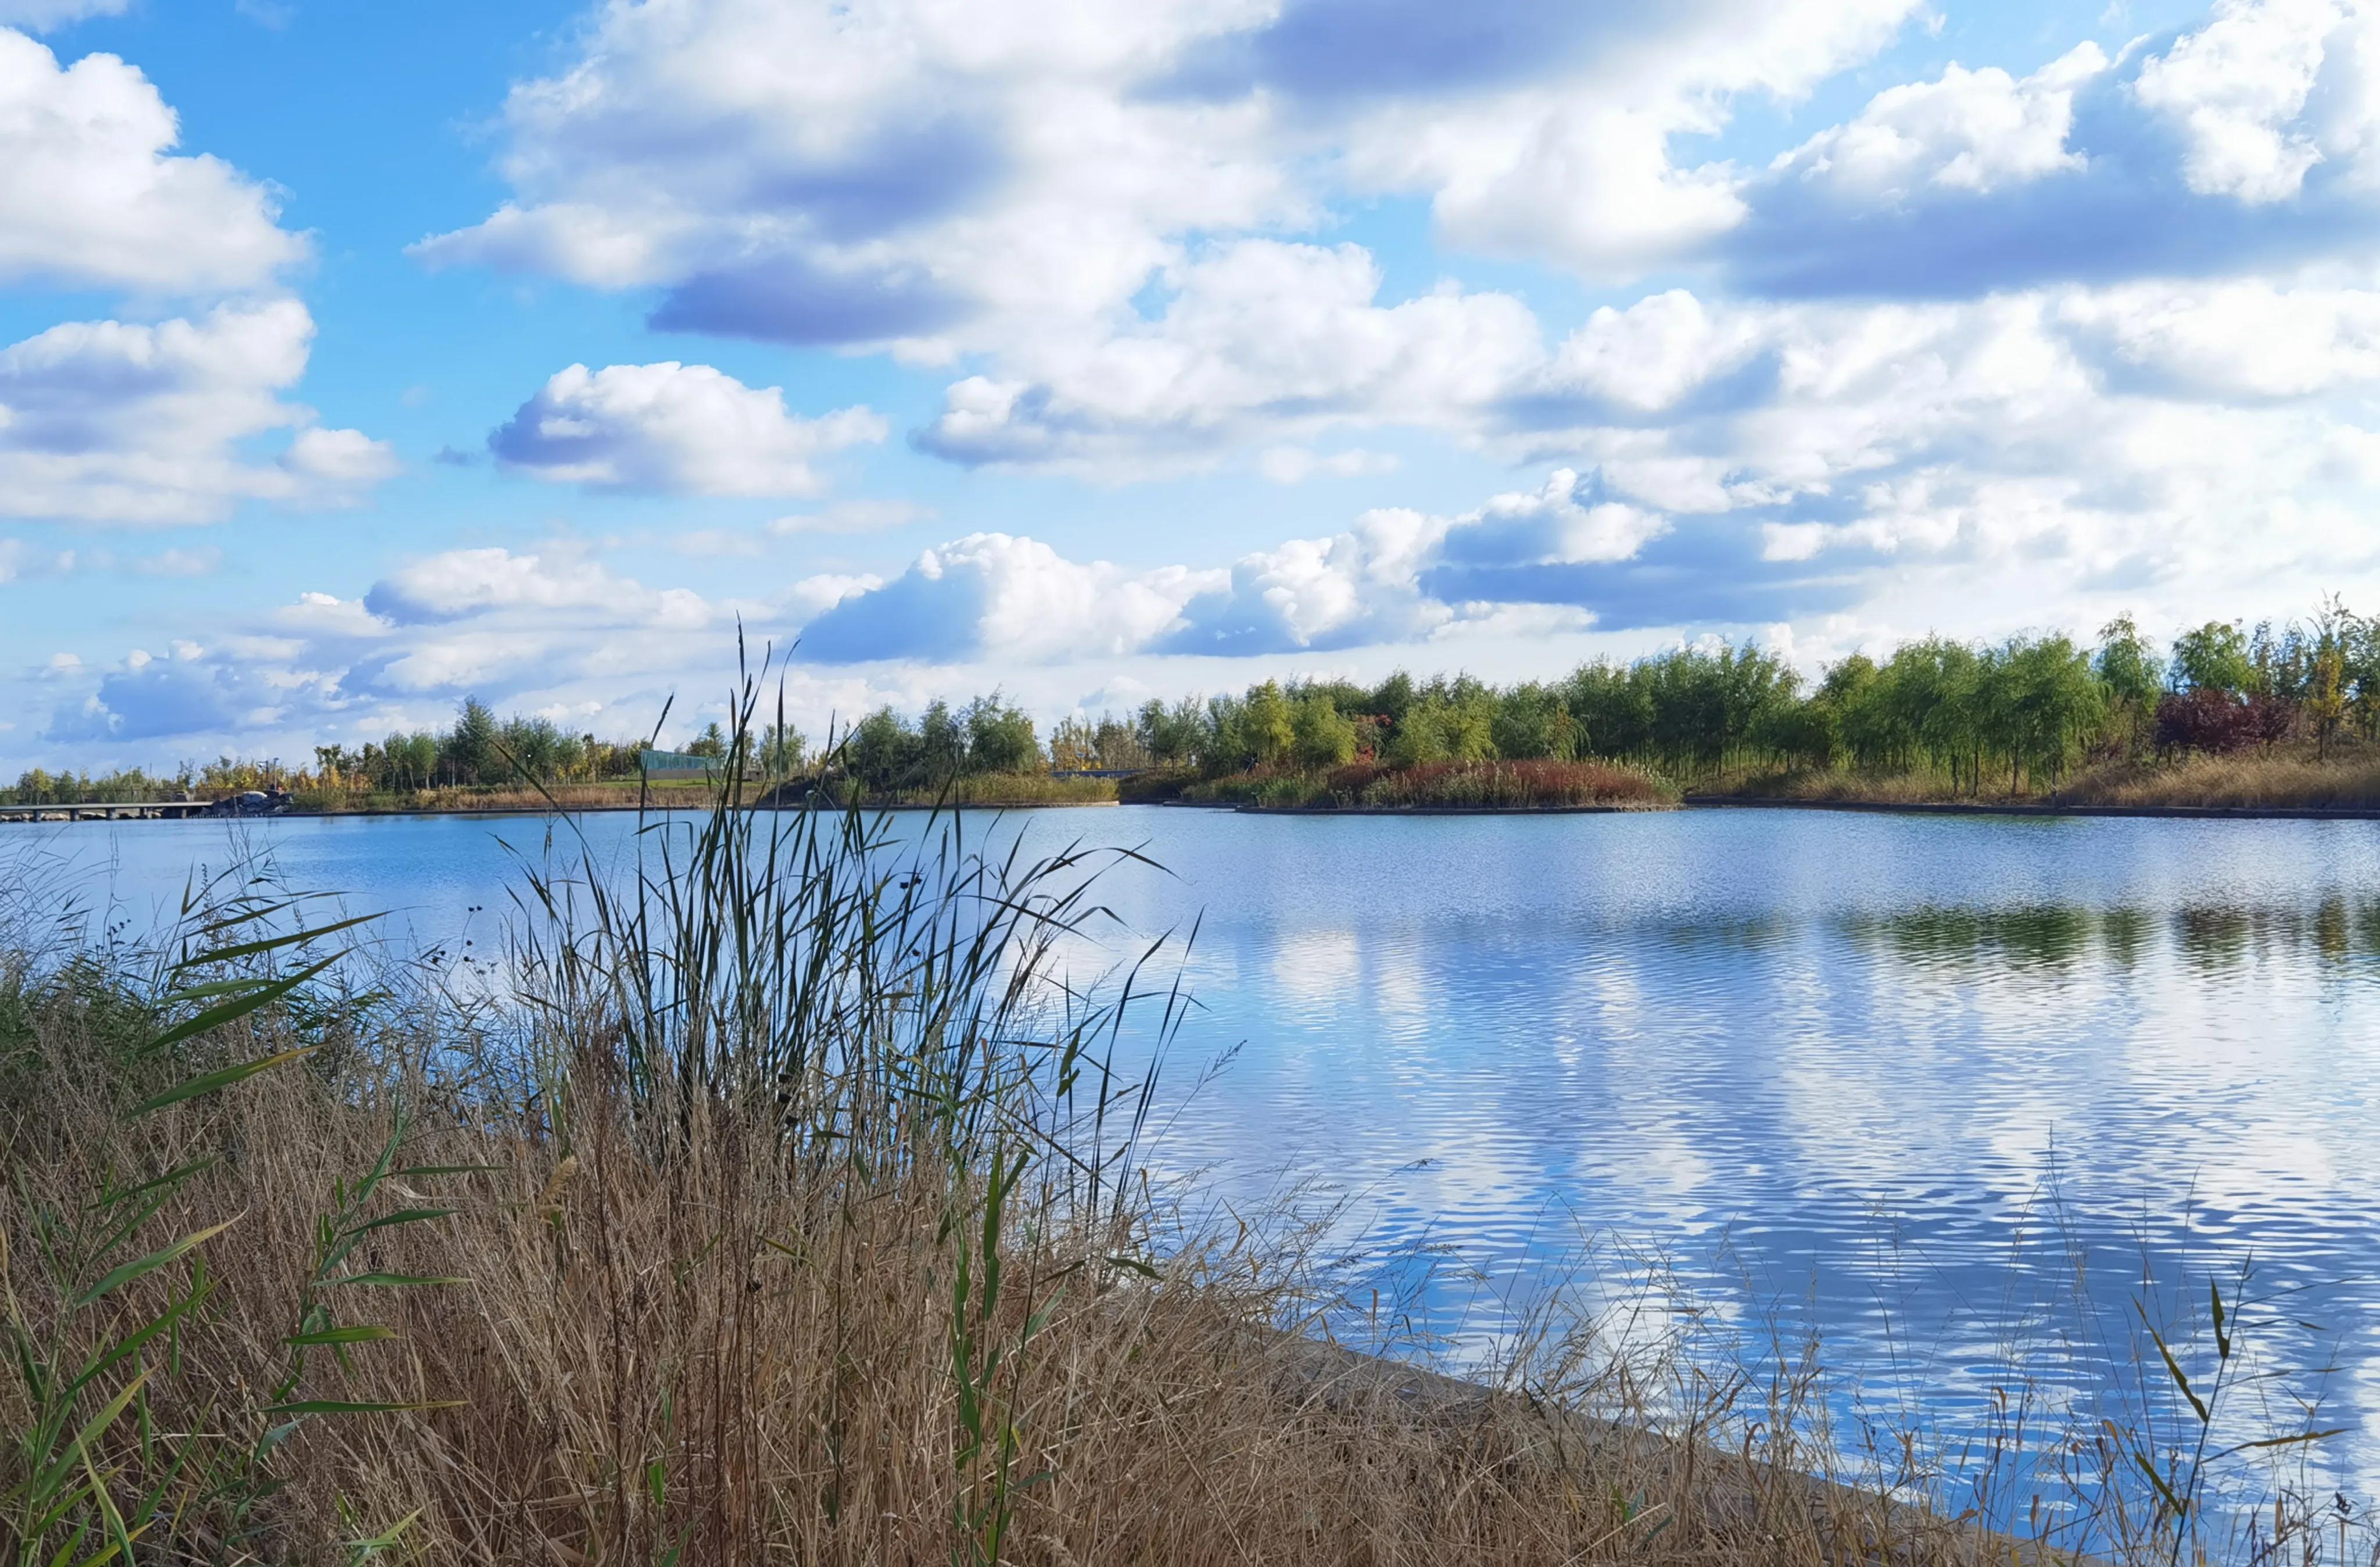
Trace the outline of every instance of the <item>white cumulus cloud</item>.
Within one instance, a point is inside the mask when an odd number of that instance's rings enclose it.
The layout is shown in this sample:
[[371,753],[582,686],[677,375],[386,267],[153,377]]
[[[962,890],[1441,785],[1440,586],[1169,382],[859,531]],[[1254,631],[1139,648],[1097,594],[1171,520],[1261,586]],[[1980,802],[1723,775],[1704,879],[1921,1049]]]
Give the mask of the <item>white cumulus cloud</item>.
[[2186,140],[2185,176],[2192,189],[2258,204],[2296,195],[2308,171],[2325,157],[2319,136],[2302,118],[2334,35],[2366,25],[2359,7],[2326,0],[2218,0],[2212,21],[2143,63],[2133,90],[2143,105],[2176,124]]
[[490,435],[489,447],[504,467],[550,480],[602,488],[711,495],[779,496],[810,494],[821,486],[810,460],[850,445],[880,442],[888,431],[884,419],[864,407],[844,408],[813,420],[788,412],[780,388],[752,388],[711,367],[667,361],[645,365],[613,365],[597,371],[577,364],[558,372],[503,426]]
[[923,553],[905,572],[871,590],[838,595],[838,602],[802,630],[802,656],[832,663],[894,658],[953,661],[995,649],[1001,658],[1024,662],[1114,656],[1137,650],[1180,624],[1184,606],[1198,594],[1221,587],[1222,574],[1173,566],[1135,573],[1104,562],[1071,562],[1038,540],[982,532]]
[[173,154],[179,135],[176,116],[141,71],[111,55],[90,55],[64,68],[48,48],[21,33],[0,29],[0,283],[114,287],[169,294],[210,293],[255,288],[306,255],[306,241],[278,226],[274,202],[265,188],[214,156]]
[[[311,410],[281,399],[304,371],[314,328],[305,306],[285,298],[152,324],[110,321],[66,322],[0,351],[0,515],[121,523],[180,523],[215,520],[242,500],[265,499],[294,505],[342,504],[395,468],[387,447],[354,431],[313,429]],[[252,462],[239,450],[242,443],[281,429],[298,432],[278,461]]]
[[2076,88],[2108,67],[2106,55],[2087,42],[2032,76],[2020,79],[1995,67],[1971,71],[1952,63],[1938,80],[1894,87],[1876,95],[1857,119],[1822,133],[1775,161],[1778,174],[1828,187],[1840,198],[1875,202],[1899,201],[1926,185],[1981,193],[2083,165],[2082,154],[2068,146]]
[[1094,341],[1058,340],[1015,357],[1022,379],[967,378],[950,388],[943,413],[922,436],[927,448],[963,462],[1093,464],[1160,454],[1198,460],[1253,434],[1324,429],[1342,423],[1463,426],[1475,421],[1486,406],[1505,395],[1544,354],[1534,314],[1512,295],[1442,290],[1389,307],[1377,302],[1381,275],[1368,253],[1352,244],[1330,248],[1248,239],[1170,270],[1172,297],[1158,320]]

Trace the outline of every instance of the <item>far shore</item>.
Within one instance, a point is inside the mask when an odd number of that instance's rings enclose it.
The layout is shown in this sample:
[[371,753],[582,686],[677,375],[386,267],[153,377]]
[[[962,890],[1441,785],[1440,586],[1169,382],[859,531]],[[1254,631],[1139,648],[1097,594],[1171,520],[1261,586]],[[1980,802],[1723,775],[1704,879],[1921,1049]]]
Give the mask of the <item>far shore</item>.
[[[2142,805],[2041,801],[1966,802],[1690,793],[1678,799],[1618,803],[1473,806],[1462,805],[1264,805],[1220,800],[1123,801],[1114,798],[982,798],[937,803],[907,800],[868,804],[867,809],[906,813],[940,810],[1010,811],[1143,806],[1289,818],[1623,815],[1711,809],[1762,809],[1971,817],[2258,820],[2380,820],[2380,806],[2301,807],[2277,805]],[[588,814],[698,814],[710,809],[709,801],[664,796],[643,802],[613,799],[486,803],[370,804],[332,808],[298,805],[268,814],[176,818],[201,824],[245,820],[434,817],[504,818]],[[140,818],[103,815],[103,807],[61,806],[0,822],[0,832],[8,825],[61,825],[76,820],[126,821]],[[752,809],[795,809],[798,807],[755,804]]]

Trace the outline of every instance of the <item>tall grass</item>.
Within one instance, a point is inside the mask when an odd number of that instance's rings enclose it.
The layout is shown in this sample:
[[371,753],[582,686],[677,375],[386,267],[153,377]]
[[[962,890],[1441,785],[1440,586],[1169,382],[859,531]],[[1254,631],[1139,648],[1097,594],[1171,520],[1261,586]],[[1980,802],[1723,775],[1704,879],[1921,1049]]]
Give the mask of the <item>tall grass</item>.
[[1900,771],[1875,772],[1841,769],[1755,772],[1720,780],[1710,792],[1766,798],[1896,804],[1932,803],[2047,804],[2265,809],[2380,808],[2380,763],[2368,747],[2350,747],[2327,759],[2316,757],[2312,743],[2292,743],[2267,752],[2184,756],[2168,760],[2107,761],[2082,768],[2053,789],[2009,790],[2005,777],[1977,790],[1947,772],[1920,766]]
[[[1172,941],[1124,942],[1099,899],[1112,856],[994,850],[952,820],[746,810],[731,781],[702,819],[655,819],[616,864],[563,835],[521,868],[519,945],[487,990],[341,946],[362,934],[246,872],[194,892],[167,935],[144,945],[25,938],[0,957],[0,1233],[13,1376],[0,1393],[0,1547],[11,1561],[1202,1563],[1982,1561],[2014,1551],[1890,1434],[1840,1440],[1815,1355],[1730,1367],[1682,1354],[1680,1334],[1596,1313],[1533,1316],[1472,1384],[1340,1350],[1323,1335],[1365,1318],[1335,1293],[1322,1233],[1199,1202],[1145,1166],[1152,1071],[1185,1014]],[[2183,1450],[2145,1423],[2013,1442],[2061,1500],[2031,1533],[2146,1561],[2225,1552],[2228,1537],[2194,1533],[2219,1444]],[[2219,1420],[2204,1347],[2170,1338],[2175,1395]],[[2278,1542],[2297,1560],[2327,1559],[2328,1527],[2285,1497]],[[2221,1365],[2253,1327],[2234,1289],[2219,1295]]]
[[1160,779],[1129,797],[1177,797],[1202,803],[1250,805],[1273,809],[1520,809],[1562,808],[1653,808],[1673,803],[1674,792],[1637,768],[1608,761],[1541,760],[1427,762],[1398,767],[1362,762],[1318,771],[1262,770],[1209,780]]
[[2086,774],[2058,796],[2067,802],[2113,805],[2217,807],[2241,808],[2380,808],[2380,758],[2365,746],[2327,760],[2314,757],[2310,747],[2284,749],[2276,753],[2188,758],[2168,766],[2107,769]]

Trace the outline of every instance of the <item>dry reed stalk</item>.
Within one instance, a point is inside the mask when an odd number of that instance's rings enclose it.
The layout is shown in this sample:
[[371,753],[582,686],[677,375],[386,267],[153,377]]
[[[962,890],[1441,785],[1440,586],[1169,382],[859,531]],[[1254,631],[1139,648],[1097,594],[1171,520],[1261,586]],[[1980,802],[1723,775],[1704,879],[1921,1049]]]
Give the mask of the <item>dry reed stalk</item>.
[[[468,1284],[405,1293],[377,1316],[400,1333],[349,1376],[323,1364],[309,1393],[454,1404],[312,1424],[284,1444],[251,1560],[329,1561],[358,1524],[409,1518],[407,1559],[424,1561],[920,1561],[950,1560],[966,1487],[950,1362],[948,1194],[924,1171],[887,1184],[802,1181],[751,1126],[705,1111],[666,1164],[650,1160],[610,1090],[582,1090],[575,1152],[515,1129],[414,1123],[407,1160],[492,1168],[443,1184],[457,1213],[392,1235],[362,1260],[377,1270],[459,1274]],[[1044,1236],[1008,1263],[1038,1282],[1005,1306],[995,1333],[1014,1338],[1026,1315],[1058,1302],[1002,1399],[1038,1482],[1022,1489],[1002,1560],[1019,1562],[1432,1562],[1981,1561],[1984,1537],[1868,1493],[1801,1480],[1792,1446],[1721,1444],[1722,1410],[1700,1410],[1686,1439],[1649,1439],[1512,1396],[1385,1372],[1368,1357],[1332,1356],[1275,1325],[1296,1286],[1260,1253],[1219,1244],[1177,1255],[1156,1273],[1099,1264],[1113,1235]],[[49,1154],[33,1188],[63,1198],[105,1161],[176,1160],[211,1144],[242,1149],[157,1217],[160,1233],[237,1218],[206,1252],[225,1290],[185,1349],[189,1371],[156,1406],[162,1428],[238,1409],[245,1390],[271,1380],[322,1194],[374,1157],[395,1123],[301,1073],[129,1138],[91,1101],[8,1127],[11,1148]],[[158,1560],[201,1560],[225,1531],[197,1508],[192,1535]],[[5,1215],[13,1248],[20,1244],[27,1193]],[[163,1279],[125,1310],[153,1308],[169,1286]]]

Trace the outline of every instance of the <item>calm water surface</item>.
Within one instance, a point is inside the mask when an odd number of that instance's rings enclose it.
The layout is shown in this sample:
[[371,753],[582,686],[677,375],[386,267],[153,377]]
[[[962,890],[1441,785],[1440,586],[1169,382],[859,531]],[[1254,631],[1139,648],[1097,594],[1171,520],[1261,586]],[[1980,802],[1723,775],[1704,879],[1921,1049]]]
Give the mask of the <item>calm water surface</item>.
[[[1856,1369],[1869,1407],[1956,1418],[2009,1382],[2012,1355],[2047,1390],[2103,1391],[2138,1298],[2164,1316],[2252,1255],[2258,1291],[2280,1298],[2266,1347],[2350,1434],[2324,1460],[2355,1490],[2380,1487],[2380,1162],[2372,1111],[2380,1079],[2380,823],[1941,819],[1754,810],[1602,817],[1294,820],[1171,809],[1029,812],[1007,821],[1050,849],[1071,838],[1145,846],[1172,874],[1130,870],[1110,881],[1109,903],[1143,932],[1204,921],[1187,978],[1201,1005],[1176,1048],[1163,1161],[1248,1196],[1303,1180],[1350,1201],[1348,1227],[1385,1299],[1460,1345],[1488,1342],[1591,1246],[1622,1275],[1658,1256],[1722,1329],[1819,1332],[1828,1365]],[[536,853],[543,823],[447,818],[264,821],[244,829],[294,885],[340,890],[354,906],[399,910],[411,941],[488,954],[513,867],[499,843]],[[140,823],[52,830],[42,840],[140,924],[176,895],[193,861],[231,857],[223,824]],[[598,844],[624,842],[627,818],[589,818]],[[1194,1095],[1196,1066],[1237,1051]]]

